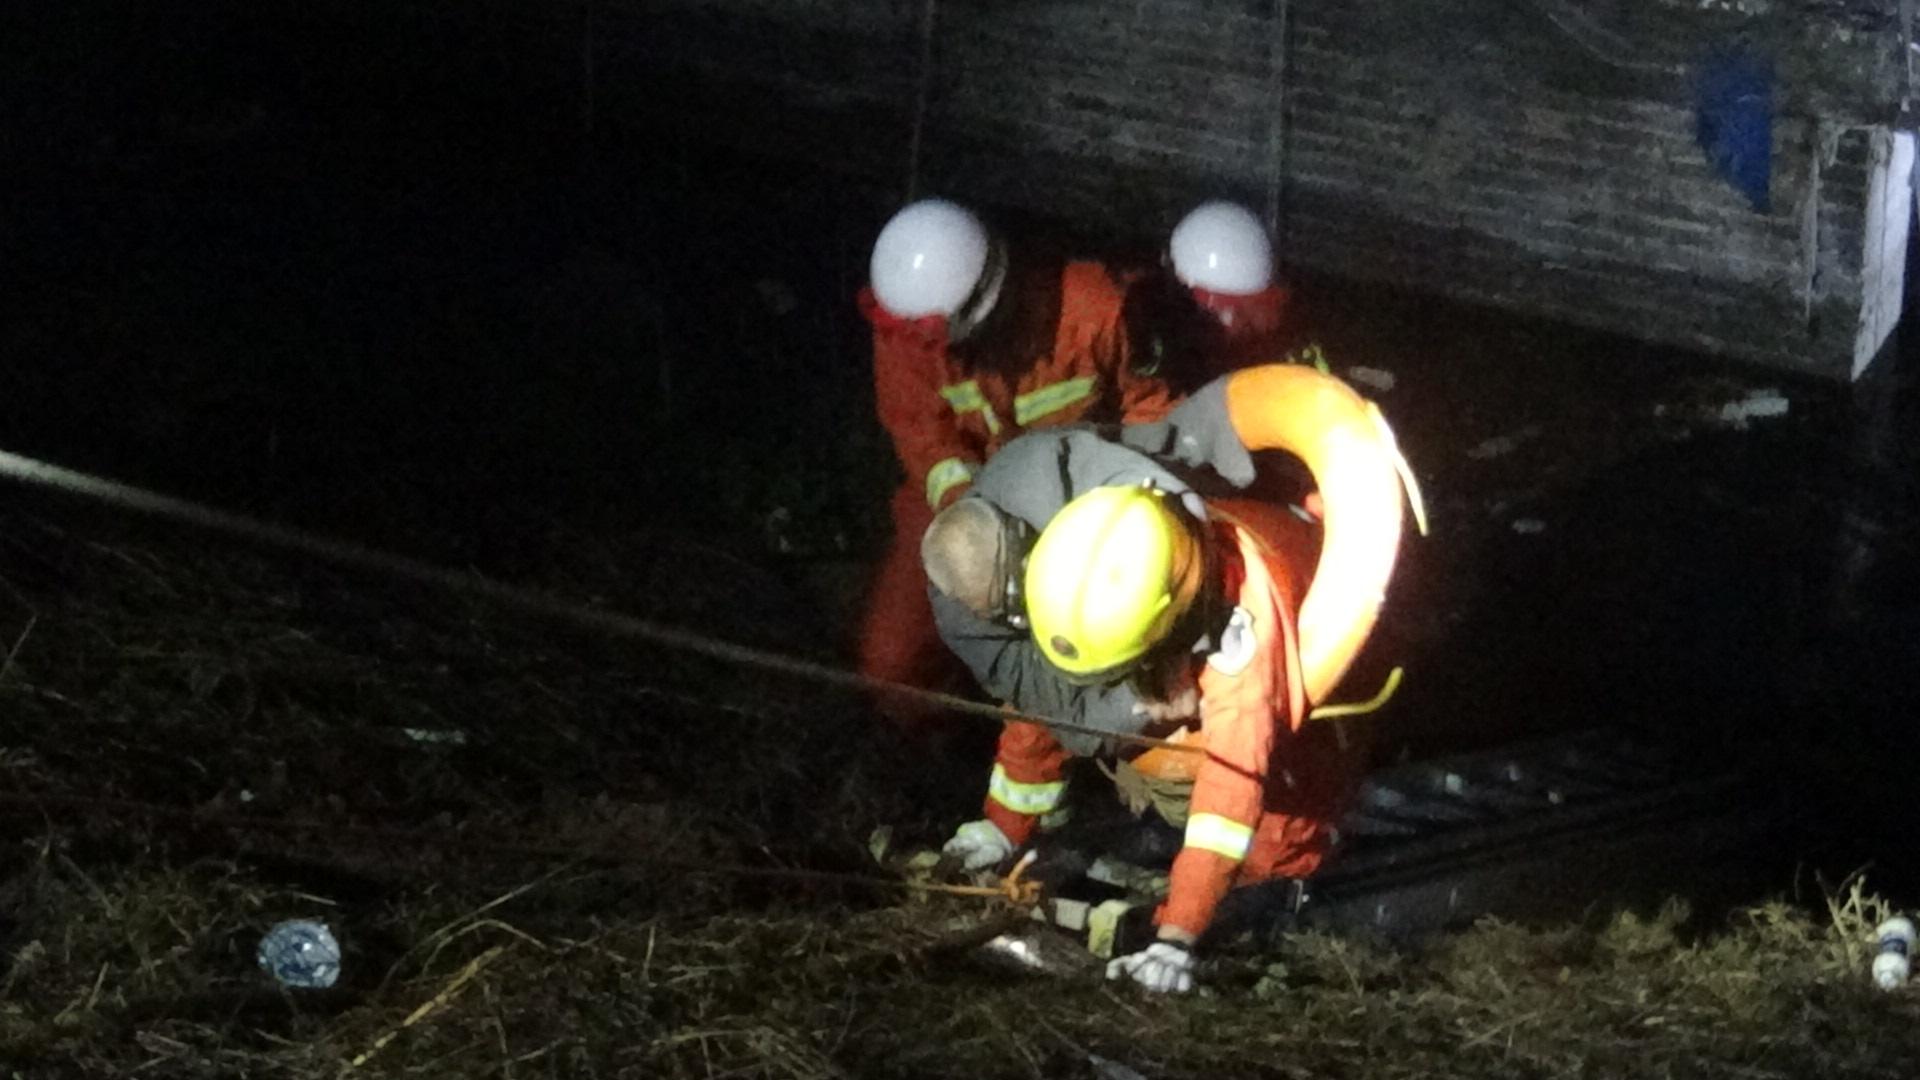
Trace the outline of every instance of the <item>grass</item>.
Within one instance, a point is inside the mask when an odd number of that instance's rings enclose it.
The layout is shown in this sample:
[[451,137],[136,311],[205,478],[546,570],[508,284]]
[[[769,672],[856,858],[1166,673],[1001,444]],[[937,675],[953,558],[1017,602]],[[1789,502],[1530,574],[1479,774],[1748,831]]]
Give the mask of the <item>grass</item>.
[[[933,841],[970,798],[974,763],[939,772],[863,728],[859,703],[707,664],[524,625],[483,607],[43,505],[12,516],[4,528],[7,667],[0,685],[10,843],[0,867],[0,1056],[17,1076],[544,1077],[1124,1077],[1122,1066],[1149,1077],[1893,1077],[1910,1075],[1920,1003],[1911,992],[1881,994],[1867,980],[1867,936],[1889,907],[1854,878],[1817,909],[1770,903],[1704,928],[1681,907],[1576,926],[1528,927],[1492,921],[1416,948],[1308,932],[1261,956],[1229,949],[1212,959],[1200,997],[1157,1001],[1100,982],[1007,977],[969,949],[1008,913],[992,904],[841,883],[691,872],[711,862],[877,876],[864,842],[884,822],[907,844]],[[328,920],[346,948],[342,984],[319,993],[281,991],[254,967],[253,944],[272,922],[302,915]],[[642,571],[591,547],[552,561],[541,583],[571,596]],[[684,585],[723,613],[740,574]],[[171,808],[164,816],[90,800],[131,800]],[[407,731],[461,733],[424,742]]]
[[[1829,921],[1779,904],[1754,909],[1695,939],[1678,907],[1649,920],[1622,915],[1596,929],[1530,929],[1491,921],[1417,951],[1308,933],[1287,940],[1276,955],[1219,960],[1200,998],[1151,1000],[1095,982],[1011,981],[977,965],[952,940],[988,914],[953,902],[859,907],[794,897],[762,910],[732,910],[728,891],[626,890],[598,873],[548,872],[495,895],[444,887],[412,890],[357,907],[266,885],[240,863],[210,858],[167,867],[153,854],[96,875],[44,844],[4,984],[0,1029],[10,1053],[38,1061],[32,1075],[511,1076],[1092,1076],[1091,1054],[1155,1076],[1671,1076],[1907,1076],[1915,999],[1868,986],[1860,928],[1874,900],[1858,894]],[[281,994],[251,969],[250,944],[274,917],[316,912],[344,930],[349,975],[341,988],[318,994]]]

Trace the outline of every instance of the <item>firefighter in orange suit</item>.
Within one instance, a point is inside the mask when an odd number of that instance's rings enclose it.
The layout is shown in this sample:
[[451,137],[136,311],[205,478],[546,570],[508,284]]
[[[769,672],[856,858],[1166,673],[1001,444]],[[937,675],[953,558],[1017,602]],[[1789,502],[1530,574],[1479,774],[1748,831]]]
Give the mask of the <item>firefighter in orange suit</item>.
[[[1173,403],[1165,383],[1130,370],[1130,348],[1121,317],[1123,290],[1097,263],[1015,258],[972,212],[945,200],[925,200],[903,207],[882,230],[872,252],[869,287],[859,297],[860,310],[873,327],[875,383],[879,417],[892,438],[907,479],[892,502],[895,537],[870,589],[858,645],[861,673],[885,681],[931,688],[960,675],[935,631],[919,554],[919,542],[934,513],[966,491],[974,471],[1003,443],[1027,428],[1085,421],[1139,421],[1159,418]],[[882,701],[883,708],[903,722],[917,717],[912,704]]]
[[1290,350],[1302,344],[1289,288],[1277,278],[1273,245],[1263,223],[1242,205],[1214,200],[1194,208],[1172,229],[1159,271],[1143,275],[1131,286],[1129,321],[1138,352],[1162,363],[1175,386],[1184,389],[1246,366],[1281,361]]
[[[1050,516],[1026,552],[1017,590],[1028,640],[1016,646],[1003,636],[966,643],[985,678],[1018,670],[1023,685],[995,684],[1020,707],[1064,710],[1028,685],[1037,673],[1021,654],[1030,647],[1060,682],[1111,699],[1122,682],[1135,698],[1131,724],[1103,710],[1096,727],[1116,735],[1148,735],[1163,741],[1143,751],[1123,738],[1089,748],[1075,731],[1076,751],[1117,758],[1109,774],[1135,814],[1151,812],[1185,831],[1152,946],[1110,963],[1108,973],[1158,991],[1185,991],[1192,983],[1191,947],[1211,925],[1223,897],[1234,886],[1310,876],[1323,864],[1366,757],[1359,740],[1308,711],[1327,703],[1375,628],[1398,555],[1406,507],[1425,531],[1419,488],[1380,410],[1332,375],[1299,364],[1266,364],[1239,370],[1176,410],[1167,435],[1183,461],[1222,433],[1218,404],[1239,454],[1208,453],[1223,478],[1240,484],[1246,454],[1285,449],[1306,466],[1316,485],[1318,512],[1233,495],[1201,500],[1149,484],[1112,484],[1078,494]],[[1068,751],[1047,727],[1021,719],[1004,727],[982,818],[962,825],[943,848],[943,855],[970,872],[1001,866],[1062,803]],[[935,563],[935,576],[992,600],[1005,590],[994,587],[1025,546],[1009,535],[996,545],[928,545],[947,557],[978,548],[977,565]],[[1042,456],[1035,482],[1005,484],[988,472],[997,491],[1056,491],[1071,476],[1052,473]],[[1141,431],[1142,445],[1168,450],[1168,441]]]
[[[1317,526],[1282,508],[1245,500],[1211,500],[1206,521],[1195,519],[1179,499],[1145,486],[1097,488],[1067,505],[1042,532],[1029,558],[1024,583],[1033,640],[1065,678],[1089,685],[1132,679],[1137,694],[1159,706],[1143,734],[1182,737],[1202,753],[1157,748],[1121,760],[1115,781],[1155,793],[1150,806],[1184,830],[1184,843],[1172,866],[1168,897],[1155,914],[1157,940],[1145,950],[1112,961],[1108,973],[1159,991],[1185,991],[1192,986],[1192,949],[1230,888],[1277,878],[1303,879],[1316,871],[1332,846],[1335,822],[1355,789],[1364,763],[1354,748],[1342,746],[1331,724],[1309,724],[1295,619],[1317,550]],[[945,850],[971,869],[993,865],[1027,841],[1064,795],[1067,750],[1041,725],[1013,721],[1003,731],[982,819],[962,826]]]

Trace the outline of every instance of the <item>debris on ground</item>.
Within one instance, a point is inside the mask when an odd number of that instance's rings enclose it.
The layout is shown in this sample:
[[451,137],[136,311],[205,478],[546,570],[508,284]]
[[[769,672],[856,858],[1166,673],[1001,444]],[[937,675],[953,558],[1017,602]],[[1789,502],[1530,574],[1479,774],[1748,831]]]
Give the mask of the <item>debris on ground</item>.
[[1791,400],[1775,387],[1758,388],[1735,386],[1724,380],[1717,380],[1694,388],[1683,400],[1655,403],[1652,411],[1653,417],[1739,431],[1748,429],[1752,421],[1787,416],[1791,410]]
[[1525,443],[1539,437],[1541,430],[1537,425],[1530,425],[1516,432],[1486,439],[1468,450],[1465,455],[1471,460],[1487,460],[1504,456],[1511,453]]
[[341,949],[331,930],[324,922],[308,919],[280,921],[261,938],[256,954],[259,967],[271,975],[280,985],[302,989],[324,989],[334,985],[340,973]]
[[1392,392],[1398,382],[1393,372],[1368,366],[1354,366],[1347,369],[1346,374],[1348,381],[1358,384],[1382,393]]
[[403,733],[411,741],[418,744],[433,745],[465,746],[468,740],[466,732],[455,729],[441,730],[417,728],[403,728]]
[[1903,916],[1895,916],[1882,922],[1875,930],[1876,947],[1872,967],[1874,981],[1881,989],[1893,990],[1905,985],[1910,975],[1910,959],[1915,939],[1915,929],[1913,923]]
[[1513,532],[1522,535],[1537,535],[1545,532],[1547,528],[1546,522],[1537,518],[1519,518],[1512,521],[1510,525]]
[[1751,391],[1746,397],[1722,405],[1717,414],[1719,420],[1738,429],[1744,429],[1750,420],[1783,416],[1789,414],[1790,400],[1773,388]]

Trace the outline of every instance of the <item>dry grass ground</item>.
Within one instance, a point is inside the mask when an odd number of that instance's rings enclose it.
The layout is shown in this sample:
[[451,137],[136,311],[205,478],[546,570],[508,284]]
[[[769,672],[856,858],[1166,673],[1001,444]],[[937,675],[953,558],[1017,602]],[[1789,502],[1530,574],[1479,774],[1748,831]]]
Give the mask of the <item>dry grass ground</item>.
[[[1261,956],[1228,951],[1213,959],[1202,996],[1156,1001],[1101,982],[1011,977],[980,962],[968,947],[1009,913],[990,904],[817,879],[693,871],[711,863],[876,877],[864,841],[883,822],[908,842],[929,840],[971,796],[968,782],[942,783],[857,727],[858,703],[786,682],[523,621],[476,604],[26,501],[0,527],[0,741],[7,842],[0,860],[0,1056],[18,1077],[1099,1077],[1912,1077],[1920,1045],[1920,995],[1877,992],[1866,980],[1866,935],[1886,907],[1854,883],[1822,907],[1767,906],[1723,919],[1689,920],[1682,909],[1546,929],[1491,923],[1417,947],[1306,933]],[[615,606],[673,580],[680,612],[723,634],[771,633],[771,616],[736,603],[747,568],[720,585],[691,579],[654,540],[550,554],[536,584]],[[324,917],[345,944],[343,981],[329,992],[282,991],[253,966],[254,941],[274,920]]]

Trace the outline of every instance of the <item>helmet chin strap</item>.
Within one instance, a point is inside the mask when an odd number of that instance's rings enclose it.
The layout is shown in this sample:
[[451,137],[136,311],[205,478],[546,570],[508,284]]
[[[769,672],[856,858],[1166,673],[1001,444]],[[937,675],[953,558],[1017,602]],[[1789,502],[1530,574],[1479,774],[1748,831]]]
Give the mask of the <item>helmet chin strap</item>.
[[948,341],[957,345],[975,336],[995,310],[1007,276],[1008,260],[1004,246],[996,237],[990,242],[986,261],[979,281],[966,299],[948,320]]

